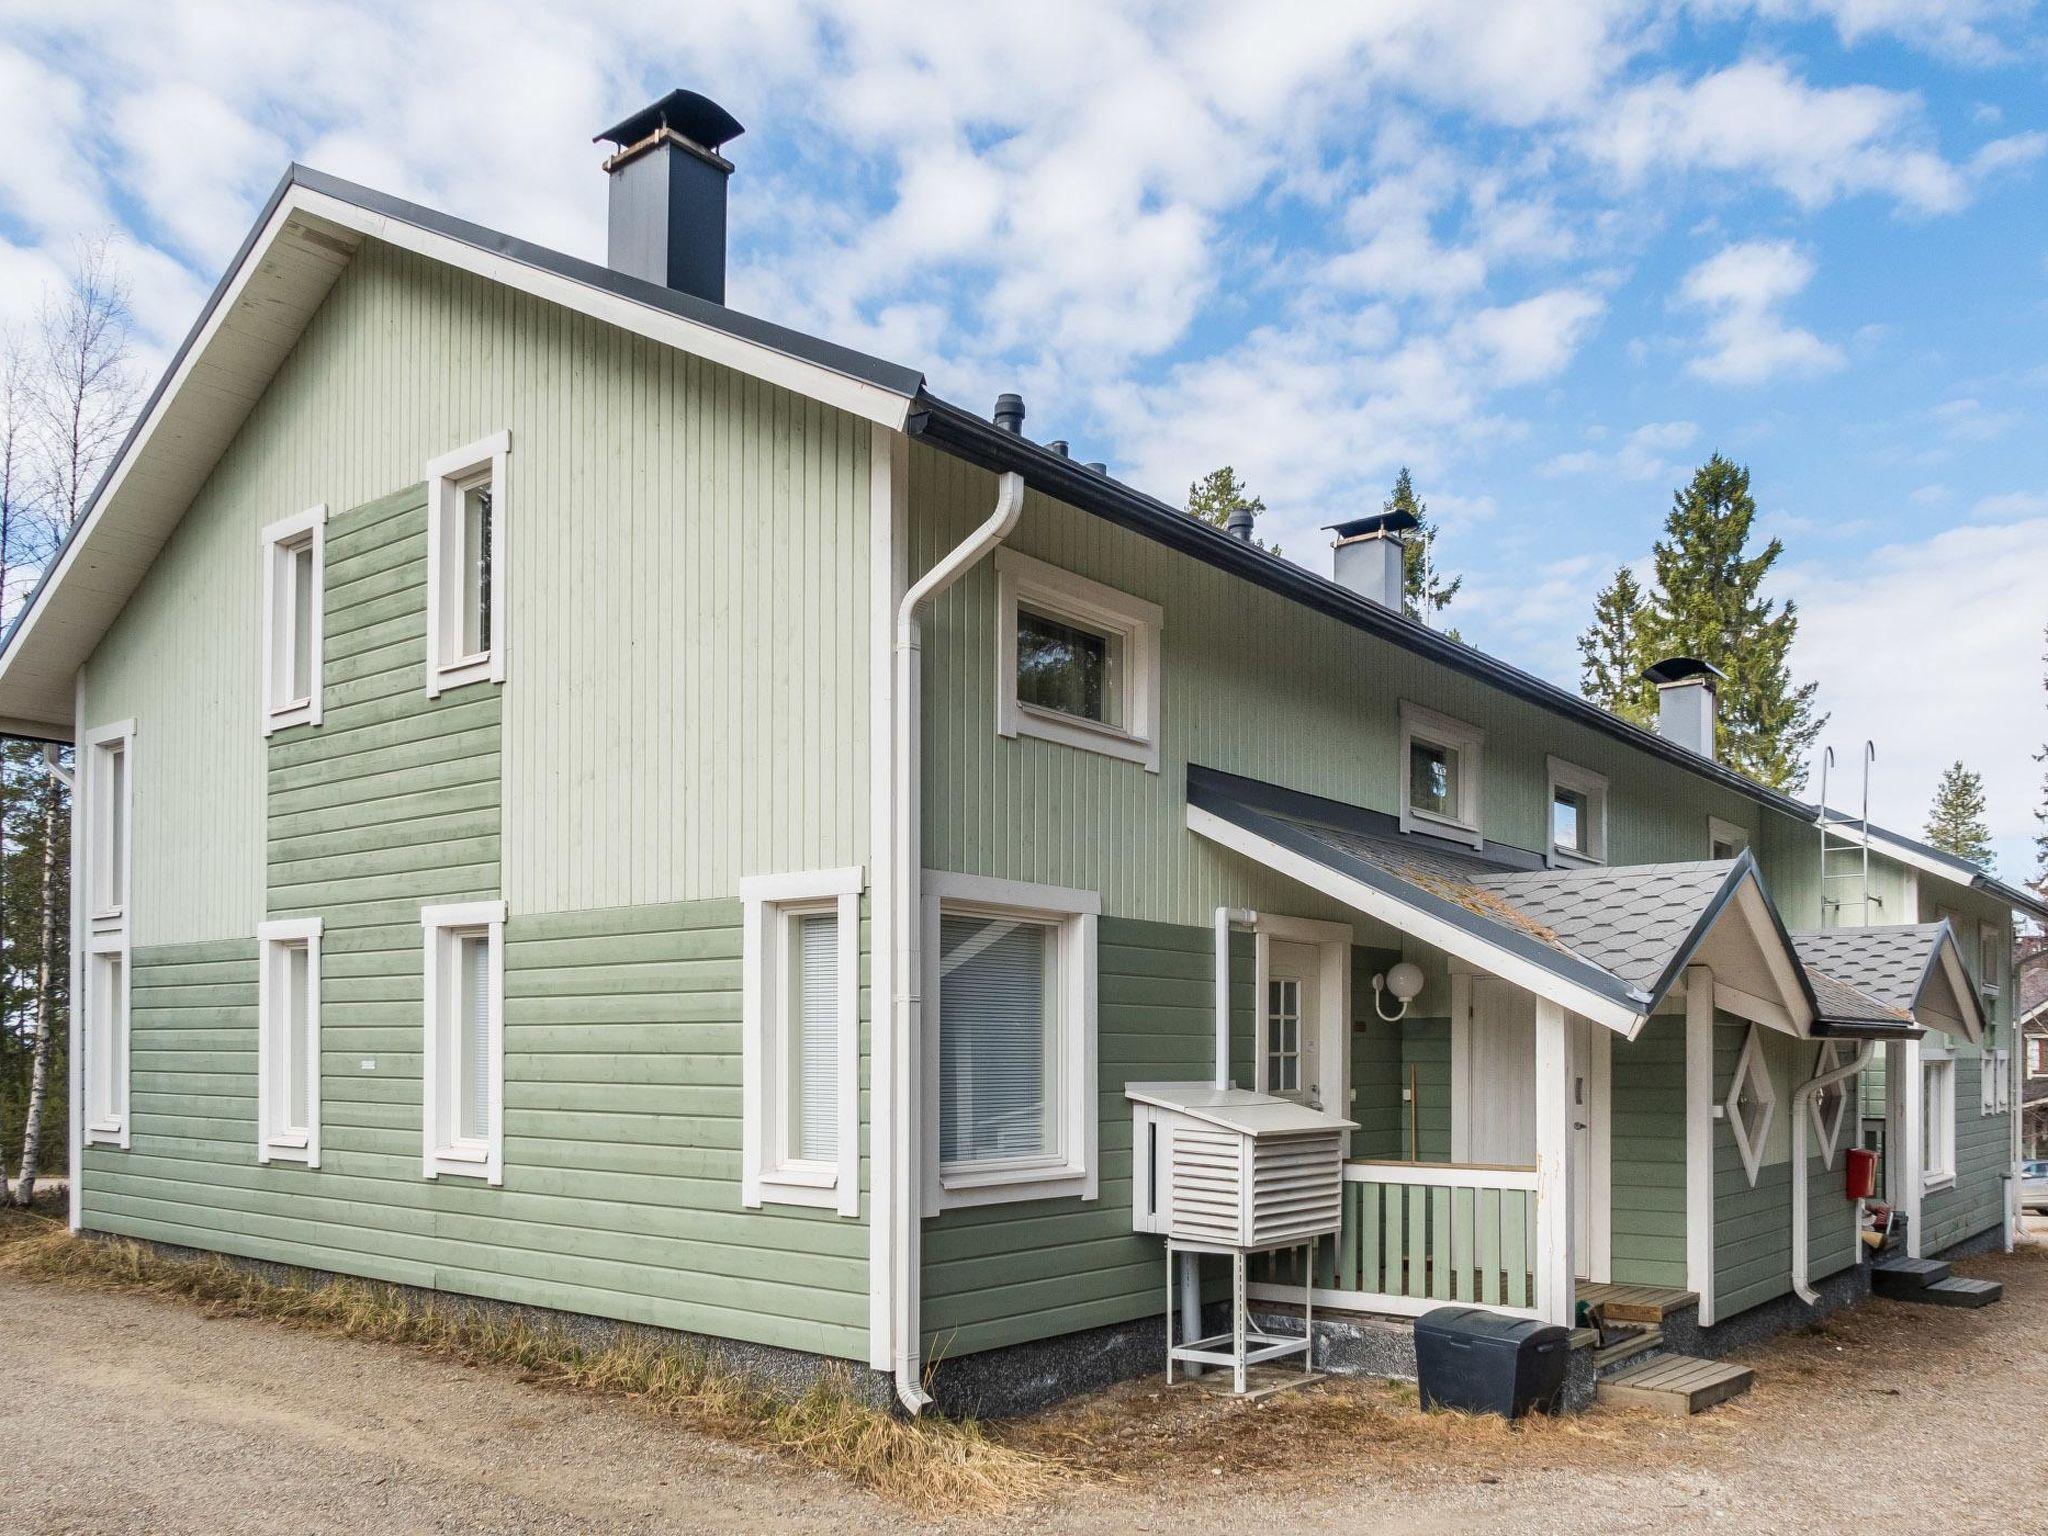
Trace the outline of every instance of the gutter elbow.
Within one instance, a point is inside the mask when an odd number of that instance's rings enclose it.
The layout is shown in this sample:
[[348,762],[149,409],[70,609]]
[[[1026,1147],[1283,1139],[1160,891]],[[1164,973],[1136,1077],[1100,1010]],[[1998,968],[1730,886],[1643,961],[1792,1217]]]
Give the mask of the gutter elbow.
[[907,1371],[900,1367],[895,1375],[895,1391],[899,1403],[910,1416],[915,1417],[932,1404],[932,1398],[923,1389],[914,1371]]

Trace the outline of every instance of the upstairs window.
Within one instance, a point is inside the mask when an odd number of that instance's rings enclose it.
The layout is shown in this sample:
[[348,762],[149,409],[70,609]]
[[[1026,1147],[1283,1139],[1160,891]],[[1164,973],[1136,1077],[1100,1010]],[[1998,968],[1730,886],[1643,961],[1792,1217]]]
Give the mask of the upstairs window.
[[934,872],[926,876],[925,976],[928,1210],[993,1201],[1095,1195],[1096,1068],[1094,1031],[1096,894]]
[[1547,859],[1553,866],[1605,862],[1607,855],[1608,780],[1603,776],[1551,756],[1547,761],[1550,802],[1550,842]]
[[428,464],[428,657],[426,689],[430,696],[470,682],[504,680],[504,579],[506,536],[506,468],[510,435],[502,432]]
[[424,1170],[428,1178],[452,1175],[502,1183],[503,1015],[502,947],[505,903],[499,901],[422,907],[425,997],[423,1104]]
[[1998,997],[2003,977],[2004,960],[2008,946],[2005,929],[1999,924],[1985,923],[1979,927],[1979,985],[1987,1000],[1987,1013],[1993,1011],[1989,1005]]
[[99,729],[88,736],[86,762],[89,828],[87,836],[91,914],[96,925],[124,921],[129,907],[132,805],[131,765],[134,722],[127,721]]
[[323,505],[270,526],[263,531],[265,641],[264,664],[264,733],[285,727],[321,721],[321,677],[324,641],[324,526],[327,514]]
[[1008,738],[1034,737],[1142,764],[1155,773],[1159,767],[1161,611],[1158,606],[1006,548],[997,551],[998,733]]
[[1749,845],[1748,834],[1743,828],[1715,817],[1709,817],[1708,855],[1710,859],[1718,861],[1729,861],[1738,857]]
[[318,917],[267,922],[259,926],[258,1161],[296,1161],[316,1168],[319,1163],[320,1079],[320,946],[323,922]]
[[857,868],[743,879],[744,924],[742,985],[743,1049],[742,1204],[751,1208],[773,1203],[828,1207],[847,1217],[859,1215],[859,917],[863,872]]
[[1483,734],[1476,728],[1404,700],[1401,709],[1401,830],[1424,831],[1480,846],[1480,781]]

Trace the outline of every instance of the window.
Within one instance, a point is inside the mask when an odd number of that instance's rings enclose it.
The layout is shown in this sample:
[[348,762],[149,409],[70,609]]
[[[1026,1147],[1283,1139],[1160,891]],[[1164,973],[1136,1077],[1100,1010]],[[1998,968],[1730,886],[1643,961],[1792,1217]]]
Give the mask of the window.
[[[1809,1107],[1816,1138],[1816,1149],[1825,1167],[1833,1168],[1848,1117],[1851,1089],[1854,1079],[1832,1084],[1810,1098]],[[1832,1040],[1821,1044],[1812,1075],[1817,1078],[1836,1070],[1845,1064],[1838,1048]]]
[[1550,802],[1550,843],[1548,860],[1553,866],[1605,862],[1607,855],[1607,826],[1608,782],[1605,777],[1551,756],[1547,761]]
[[1926,1054],[1924,1046],[1921,1067],[1922,1173],[1924,1186],[1931,1187],[1952,1183],[1955,1176],[1955,1061],[1951,1056]]
[[83,1071],[87,1099],[84,1138],[88,1145],[129,1146],[128,1099],[129,1041],[127,955],[119,940],[108,946],[103,936],[94,936],[84,963],[87,1033]]
[[1300,980],[1291,978],[1270,978],[1268,985],[1265,1091],[1276,1095],[1300,1092],[1301,1027]]
[[319,1161],[320,1097],[320,953],[322,920],[316,917],[267,922],[259,925],[258,1162],[295,1161],[317,1168]]
[[128,719],[86,732],[80,759],[83,781],[78,787],[83,816],[82,868],[86,890],[82,969],[84,1039],[81,1065],[85,1099],[84,1138],[88,1145],[129,1146],[130,987],[131,898],[135,721]]
[[2010,1105],[2010,1053],[2006,1049],[1981,1048],[1978,1059],[1980,1071],[1980,1114],[1985,1115],[2008,1112]]
[[505,627],[506,475],[510,436],[502,432],[428,464],[428,656],[426,691],[430,696],[473,681],[504,681]]
[[128,908],[131,861],[132,787],[131,774],[134,721],[125,721],[91,732],[87,737],[88,855],[91,913],[96,925],[125,920]]
[[449,1175],[486,1179],[492,1185],[502,1183],[503,1015],[502,948],[505,905],[499,901],[422,907],[425,994],[423,1102],[424,1173],[429,1177]]
[[1136,762],[1155,772],[1159,770],[1161,609],[1155,605],[1006,548],[996,551],[998,634],[998,733],[1008,738],[1033,737]]
[[2003,979],[2004,959],[2008,949],[2007,935],[2002,925],[1984,922],[1979,928],[1980,943],[1978,977],[1980,988],[1985,997],[1987,1015],[1993,1012]]
[[321,719],[321,676],[324,640],[324,528],[327,512],[323,505],[263,529],[265,647],[263,664],[265,733],[300,723],[318,724]]
[[1401,706],[1400,774],[1402,831],[1426,831],[1480,845],[1480,778],[1483,732],[1405,700]]
[[2029,1079],[2048,1075],[2048,1037],[2034,1036],[2026,1040],[2026,1068]]
[[850,1217],[859,1215],[859,911],[864,872],[858,868],[744,879],[742,1204],[753,1209],[769,1203],[824,1206]]
[[1749,847],[1749,835],[1743,828],[1715,817],[1709,817],[1709,858],[1718,861],[1733,860]]
[[1768,1137],[1775,1115],[1776,1090],[1764,1054],[1759,1026],[1751,1024],[1737,1064],[1724,1112],[1732,1128],[1748,1182],[1753,1186],[1757,1180]]
[[1095,893],[928,872],[925,884],[925,1012],[928,1211],[956,1205],[1065,1196],[1093,1199],[1096,1191],[1095,921],[1100,899]]

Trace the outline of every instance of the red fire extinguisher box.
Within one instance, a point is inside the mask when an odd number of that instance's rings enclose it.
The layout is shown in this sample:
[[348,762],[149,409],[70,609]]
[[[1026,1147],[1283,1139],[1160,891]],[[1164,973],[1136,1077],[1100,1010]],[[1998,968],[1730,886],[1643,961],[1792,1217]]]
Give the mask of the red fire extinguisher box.
[[1847,1150],[1845,1159],[1846,1195],[1849,1200],[1869,1199],[1875,1197],[1877,1161],[1875,1153],[1867,1149],[1853,1148]]

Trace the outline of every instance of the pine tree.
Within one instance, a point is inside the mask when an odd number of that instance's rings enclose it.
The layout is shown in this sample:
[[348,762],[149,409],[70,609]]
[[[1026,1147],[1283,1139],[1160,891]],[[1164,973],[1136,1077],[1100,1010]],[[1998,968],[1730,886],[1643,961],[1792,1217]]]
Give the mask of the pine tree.
[[1440,529],[1427,516],[1427,506],[1415,493],[1409,468],[1401,467],[1389,499],[1382,504],[1384,513],[1405,512],[1415,516],[1418,525],[1406,535],[1404,555],[1404,606],[1409,616],[1427,623],[1448,606],[1462,586],[1462,576],[1445,579],[1434,559],[1434,542]]
[[1981,774],[1968,770],[1960,759],[1946,769],[1938,783],[1925,831],[1928,841],[1937,848],[1988,868],[1994,856],[1986,815],[1987,803]]
[[1581,695],[1625,719],[1646,727],[1654,724],[1656,713],[1654,689],[1641,675],[1653,658],[1646,656],[1643,641],[1644,595],[1634,573],[1624,565],[1596,597],[1593,623],[1577,642],[1581,657]]
[[[1226,529],[1230,515],[1240,510],[1249,512],[1255,518],[1267,511],[1263,499],[1250,494],[1249,489],[1240,479],[1233,466],[1225,465],[1190,485],[1186,510],[1188,514],[1218,529]],[[1255,538],[1254,543],[1276,556],[1281,553],[1279,546],[1265,544]]]
[[[1804,784],[1809,750],[1827,720],[1813,708],[1817,683],[1793,684],[1786,659],[1798,628],[1796,605],[1765,600],[1760,589],[1784,548],[1775,538],[1752,554],[1748,548],[1756,514],[1748,470],[1716,453],[1674,496],[1663,535],[1653,548],[1654,584],[1639,608],[1637,656],[1646,662],[1674,655],[1697,656],[1720,669],[1718,757],[1729,766],[1770,787],[1795,791]],[[1582,656],[1598,655],[1611,673],[1625,653],[1614,651],[1601,630],[1618,615],[1596,613],[1595,625],[1581,641]],[[1620,694],[1625,717],[1647,719],[1653,707],[1647,692],[1639,704]]]

